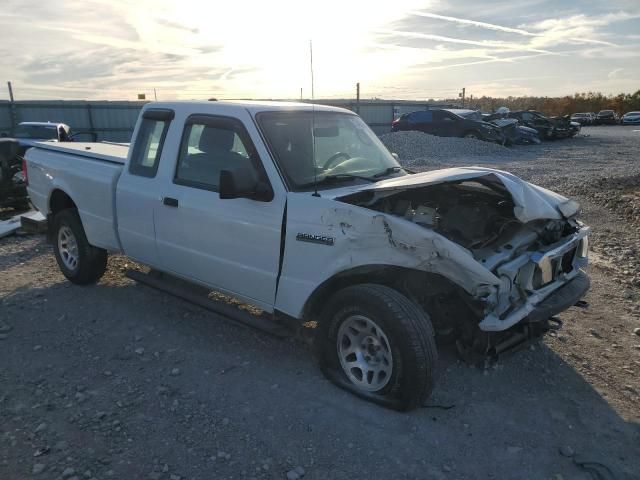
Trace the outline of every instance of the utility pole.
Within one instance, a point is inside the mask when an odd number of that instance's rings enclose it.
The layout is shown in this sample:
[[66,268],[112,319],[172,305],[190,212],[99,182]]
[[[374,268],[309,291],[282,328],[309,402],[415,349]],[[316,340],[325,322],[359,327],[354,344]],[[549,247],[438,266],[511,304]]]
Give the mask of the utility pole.
[[302,102],[303,98],[303,87],[301,87],[300,90],[300,99]]
[[154,98],[156,102],[157,100],[157,94],[155,86],[154,88]]
[[464,108],[465,104],[465,96],[466,88],[464,87],[463,86],[461,95],[462,101],[462,108]]
[[9,93],[10,101],[9,107],[10,109],[10,113],[11,131],[13,132],[14,129],[17,123],[17,116],[16,107],[14,102],[14,98],[11,81],[8,81],[7,84]]
[[470,98],[469,104],[470,108],[474,108],[472,107],[473,99],[473,93],[472,95],[471,93]]
[[360,84],[359,81],[356,85],[356,113],[360,114]]

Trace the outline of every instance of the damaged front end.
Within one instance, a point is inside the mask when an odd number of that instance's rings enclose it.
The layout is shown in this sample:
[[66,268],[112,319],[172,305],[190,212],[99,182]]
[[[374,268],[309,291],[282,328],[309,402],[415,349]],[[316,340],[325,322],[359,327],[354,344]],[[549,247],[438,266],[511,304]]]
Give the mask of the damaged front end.
[[[578,204],[552,192],[530,184],[504,172],[489,169],[469,168],[412,175],[412,181],[400,185],[391,180],[386,184],[364,189],[339,200],[398,217],[430,230],[465,248],[481,266],[493,274],[496,280],[494,284],[473,289],[460,287],[454,284],[424,287],[413,283],[405,288],[428,312],[440,337],[457,341],[460,350],[468,360],[476,353],[493,356],[519,345],[523,341],[540,335],[556,325],[548,320],[578,302],[589,288],[589,280],[583,270],[587,266],[588,237],[589,229],[577,220]],[[428,181],[420,182],[416,177],[422,177]]]

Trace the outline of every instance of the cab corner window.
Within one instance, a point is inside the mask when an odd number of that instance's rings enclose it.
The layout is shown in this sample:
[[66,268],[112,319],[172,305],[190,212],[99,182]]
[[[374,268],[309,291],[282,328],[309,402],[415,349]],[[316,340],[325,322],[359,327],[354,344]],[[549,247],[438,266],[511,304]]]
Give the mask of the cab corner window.
[[135,140],[129,168],[131,174],[148,177],[155,177],[157,171],[162,149],[170,121],[169,119],[160,119],[144,116],[142,122],[141,127]]
[[230,121],[220,120],[205,120],[201,123],[195,121],[186,125],[183,135],[179,159],[175,176],[175,183],[215,191],[219,191],[219,180],[221,171],[243,167],[256,170],[251,158],[252,147],[250,141],[242,128]]

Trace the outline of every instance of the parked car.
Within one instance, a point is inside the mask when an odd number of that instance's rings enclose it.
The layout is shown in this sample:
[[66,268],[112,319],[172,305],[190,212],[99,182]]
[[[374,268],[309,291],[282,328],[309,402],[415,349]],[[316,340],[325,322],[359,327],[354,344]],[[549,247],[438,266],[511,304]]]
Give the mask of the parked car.
[[78,136],[83,135],[88,135],[95,142],[95,134],[88,132],[72,132],[71,128],[66,124],[53,122],[34,122],[30,121],[19,123],[14,130],[13,137],[20,143],[20,154],[23,155],[27,148],[33,146],[34,142],[43,141],[66,142],[75,141]]
[[105,272],[108,253],[122,253],[156,270],[231,295],[266,312],[258,320],[274,325],[314,325],[315,343],[323,372],[339,386],[387,407],[405,410],[421,406],[433,387],[437,360],[436,334],[455,339],[464,358],[472,358],[471,352],[494,356],[550,329],[549,318],[575,304],[590,287],[586,273],[589,228],[578,221],[579,204],[500,170],[476,167],[455,168],[413,174],[407,173],[360,117],[350,111],[329,106],[270,102],[208,102],[147,103],[141,111],[131,145],[90,143],[40,143],[26,152],[26,174],[31,201],[48,219],[53,250],[61,272],[74,284],[94,284]]
[[575,113],[571,115],[570,120],[581,124],[582,125],[593,125],[595,121],[595,114],[587,112],[585,113]]
[[[521,125],[517,119],[509,118],[494,118],[494,119],[487,121],[500,129],[502,134],[506,139],[504,144],[507,146],[513,145],[532,144],[537,144],[541,143],[537,130]],[[485,114],[481,115],[484,120],[491,115]]]
[[631,111],[633,112],[628,112],[623,115],[622,120],[622,124],[629,125],[636,125],[640,124],[640,111]]
[[506,117],[516,119],[522,124],[530,128],[537,130],[540,138],[545,139],[565,138],[574,135],[568,118],[560,117],[549,118],[539,112],[532,110],[524,111],[511,111],[505,114],[501,113],[496,113],[489,116],[488,120]]
[[597,113],[596,124],[601,125],[617,125],[619,122],[619,118],[616,112],[612,110],[603,110]]
[[419,131],[433,135],[447,137],[458,137],[473,138],[503,144],[505,139],[496,126],[478,119],[469,118],[459,115],[474,111],[470,110],[444,109],[435,109],[414,112],[402,115],[392,123],[392,131],[404,131],[408,130]]

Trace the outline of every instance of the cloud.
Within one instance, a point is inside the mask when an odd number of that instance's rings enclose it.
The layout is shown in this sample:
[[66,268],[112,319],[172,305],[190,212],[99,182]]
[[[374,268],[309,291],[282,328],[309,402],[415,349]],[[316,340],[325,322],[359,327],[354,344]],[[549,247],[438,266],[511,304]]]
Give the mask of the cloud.
[[466,25],[468,25],[508,33],[514,33],[526,36],[536,36],[536,33],[532,33],[522,29],[512,28],[494,24],[456,17],[447,16],[424,12],[412,12],[412,14],[421,17],[429,18]]
[[[500,0],[478,9],[475,0],[458,0],[455,5],[443,0],[371,0],[365,3],[328,0],[311,8],[305,3],[293,0],[215,2],[159,0],[67,0],[55,3],[32,0],[6,0],[0,15],[0,49],[5,77],[13,81],[18,98],[32,97],[133,99],[136,93],[157,90],[161,98],[247,97],[292,98],[309,89],[308,41],[313,38],[317,96],[351,96],[358,81],[364,94],[400,98],[444,97],[465,84],[478,92],[505,88],[543,94],[563,93],[583,78],[593,77],[596,84],[607,91],[619,91],[640,75],[639,17],[637,1],[610,0],[608,4],[569,5],[550,0]],[[517,77],[531,80],[505,81]],[[305,17],[304,22],[290,20]],[[619,76],[623,66],[625,79]]]
[[608,73],[607,77],[610,79],[616,78],[624,69],[625,68],[616,68]]

